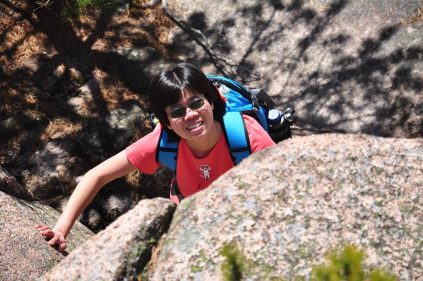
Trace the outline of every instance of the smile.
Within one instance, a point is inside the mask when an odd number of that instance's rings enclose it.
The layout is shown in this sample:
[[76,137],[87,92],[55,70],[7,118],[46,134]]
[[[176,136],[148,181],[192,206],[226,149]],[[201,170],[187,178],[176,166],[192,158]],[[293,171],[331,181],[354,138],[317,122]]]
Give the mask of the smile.
[[186,127],[187,130],[192,130],[197,128],[204,124],[204,122],[202,121],[198,121],[200,122],[197,122],[191,125]]

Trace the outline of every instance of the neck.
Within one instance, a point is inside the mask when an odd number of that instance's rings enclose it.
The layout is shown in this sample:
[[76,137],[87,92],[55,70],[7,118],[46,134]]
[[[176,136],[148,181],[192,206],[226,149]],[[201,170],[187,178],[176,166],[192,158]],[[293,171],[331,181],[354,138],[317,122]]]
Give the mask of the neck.
[[202,140],[194,141],[187,141],[187,143],[190,149],[195,156],[199,158],[206,156],[214,147],[217,143],[219,139],[222,129],[220,124],[218,121],[214,121],[214,122],[209,134],[204,138]]

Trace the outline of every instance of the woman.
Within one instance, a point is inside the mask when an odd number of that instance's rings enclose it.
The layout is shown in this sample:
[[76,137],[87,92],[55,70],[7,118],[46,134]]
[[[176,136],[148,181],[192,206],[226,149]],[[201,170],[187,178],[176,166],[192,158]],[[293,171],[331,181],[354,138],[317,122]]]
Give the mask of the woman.
[[[131,145],[121,152],[103,162],[86,173],[75,189],[58,221],[52,229],[45,225],[35,226],[48,241],[49,245],[54,246],[60,251],[64,251],[66,247],[66,239],[75,221],[101,188],[112,180],[125,175],[138,168],[142,173],[153,174],[160,166],[156,159],[156,152],[162,129],[166,130],[170,137],[179,138],[176,180],[180,191],[185,198],[207,187],[221,175],[234,166],[222,129],[222,118],[225,112],[225,99],[201,71],[188,63],[182,63],[169,70],[163,72],[152,80],[149,91],[149,97],[151,110],[161,123],[150,133]],[[253,153],[275,144],[261,126],[251,116],[243,116],[251,147]]]

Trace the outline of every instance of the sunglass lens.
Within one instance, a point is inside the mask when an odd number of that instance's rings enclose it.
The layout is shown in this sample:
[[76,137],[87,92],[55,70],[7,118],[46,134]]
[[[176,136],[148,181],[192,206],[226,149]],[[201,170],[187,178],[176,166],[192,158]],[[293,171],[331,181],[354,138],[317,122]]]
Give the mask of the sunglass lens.
[[[182,106],[181,106],[174,109],[170,112],[170,116],[173,118],[180,118],[186,115],[186,107]],[[190,102],[188,106],[191,110],[197,110],[201,108],[205,103],[204,99],[203,98],[199,98]]]
[[173,118],[179,118],[185,116],[186,112],[186,108],[184,107],[180,107],[175,109],[170,112],[170,116]]
[[189,104],[189,108],[193,110],[197,110],[201,108],[204,104],[204,99],[200,98],[198,99],[197,99],[193,101]]

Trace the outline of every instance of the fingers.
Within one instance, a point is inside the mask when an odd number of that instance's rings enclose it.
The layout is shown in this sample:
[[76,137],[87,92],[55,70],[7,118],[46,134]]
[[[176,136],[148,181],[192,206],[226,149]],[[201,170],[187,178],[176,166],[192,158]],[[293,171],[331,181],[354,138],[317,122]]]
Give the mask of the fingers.
[[49,245],[51,246],[60,245],[60,237],[58,235],[54,235],[48,242]]
[[51,228],[49,226],[43,225],[36,225],[35,227],[40,233],[42,235],[46,238],[51,238],[55,235]]
[[44,225],[35,225],[34,227],[38,230],[40,231],[48,229],[52,229],[48,226]]
[[60,252],[64,252],[66,248],[67,245],[66,242],[61,243],[58,247],[58,249]]
[[63,233],[57,230],[52,230],[49,226],[43,225],[35,225],[34,227],[39,231],[41,235],[45,237],[48,241],[49,245],[56,248],[57,249],[61,252],[65,250],[67,245],[66,240],[64,237]]
[[48,244],[53,247],[54,247],[60,251],[61,252],[63,252],[66,248],[66,244],[67,246],[66,240],[62,237],[64,236],[56,235],[51,239],[49,240]]

